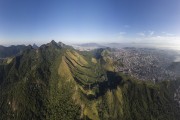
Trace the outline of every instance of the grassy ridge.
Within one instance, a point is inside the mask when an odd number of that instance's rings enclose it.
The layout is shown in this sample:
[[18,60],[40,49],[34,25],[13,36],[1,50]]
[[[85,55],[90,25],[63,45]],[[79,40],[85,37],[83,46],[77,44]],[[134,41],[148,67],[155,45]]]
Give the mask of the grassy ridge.
[[0,68],[0,119],[35,119],[39,120],[42,119],[53,120],[57,119],[66,120],[78,119],[111,120],[115,120],[119,119],[124,120],[132,120],[136,119],[141,120],[171,120],[169,119],[178,120],[180,117],[180,110],[177,103],[173,100],[175,89],[180,86],[180,81],[165,81],[156,84],[149,82],[140,81],[123,74],[114,72],[114,63],[107,55],[107,51],[97,50],[96,54],[89,52],[80,52],[68,47],[64,47],[52,41],[51,43],[44,45],[37,49],[33,49],[31,48],[26,50],[20,55],[8,60],[1,61]]

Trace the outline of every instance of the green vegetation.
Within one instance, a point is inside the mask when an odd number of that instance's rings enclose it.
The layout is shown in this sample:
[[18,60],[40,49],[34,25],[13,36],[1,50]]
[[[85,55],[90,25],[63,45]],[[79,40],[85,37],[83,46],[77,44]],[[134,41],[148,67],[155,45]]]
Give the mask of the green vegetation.
[[87,119],[100,120],[136,120],[134,119],[143,120],[171,120],[169,119],[178,120],[180,117],[180,109],[177,104],[173,99],[175,90],[180,86],[180,81],[165,81],[155,84],[151,82],[140,81],[122,73],[118,73],[114,72],[114,65],[118,65],[108,58],[108,49],[104,51],[103,49],[96,50],[92,52],[83,52],[77,51],[70,47],[52,41],[52,42],[35,49],[30,48],[25,50],[22,54],[15,57],[5,59],[0,61],[0,119],[4,120],[9,119],[16,119],[14,120],[27,119],[39,120],[41,119],[54,120],[58,119],[63,120]]

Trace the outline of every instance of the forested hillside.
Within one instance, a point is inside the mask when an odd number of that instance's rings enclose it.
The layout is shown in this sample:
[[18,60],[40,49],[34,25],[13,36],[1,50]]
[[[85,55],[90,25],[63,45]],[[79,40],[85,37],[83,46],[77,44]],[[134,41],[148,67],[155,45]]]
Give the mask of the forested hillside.
[[150,81],[145,81],[137,80],[120,72],[115,72],[113,68],[117,65],[114,61],[110,61],[106,55],[106,49],[100,49],[93,52],[81,52],[74,49],[73,48],[62,43],[58,43],[52,41],[36,49],[30,47],[22,52],[22,53],[16,56],[1,60],[0,65],[0,119],[4,120],[13,119],[18,120],[23,119],[44,120],[48,119],[57,120],[91,119],[96,120],[178,120],[180,117],[180,109],[177,101],[174,100],[174,94],[180,85],[180,80],[172,81],[163,81],[155,84]]

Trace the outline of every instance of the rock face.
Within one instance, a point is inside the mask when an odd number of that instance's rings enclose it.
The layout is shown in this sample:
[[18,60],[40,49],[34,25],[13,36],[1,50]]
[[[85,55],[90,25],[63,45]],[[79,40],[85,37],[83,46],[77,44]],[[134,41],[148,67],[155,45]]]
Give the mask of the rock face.
[[137,119],[154,120],[172,119],[177,120],[180,118],[180,109],[176,100],[174,100],[174,95],[180,85],[180,81],[163,81],[156,84],[146,81],[140,81],[122,73],[118,73],[113,70],[115,64],[111,61],[109,61],[103,50],[103,49],[92,52],[80,52],[73,49],[73,48],[62,43],[57,43],[54,41],[44,45],[43,45],[36,49],[30,48],[25,50],[21,53],[7,62],[7,60],[3,60],[0,64],[0,119],[44,119],[64,119],[66,120],[71,119],[116,120],[114,119],[131,120]]

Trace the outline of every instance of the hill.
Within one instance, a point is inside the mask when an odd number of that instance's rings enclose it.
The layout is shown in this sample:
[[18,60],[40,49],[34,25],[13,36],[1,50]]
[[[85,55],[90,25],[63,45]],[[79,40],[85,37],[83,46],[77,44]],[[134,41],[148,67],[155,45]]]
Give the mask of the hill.
[[22,52],[23,53],[14,57],[10,60],[5,60],[1,62],[0,67],[0,119],[32,119],[36,120],[45,119],[59,119],[63,120],[82,119],[105,120],[114,120],[118,119],[127,120],[136,120],[134,119],[143,120],[168,120],[172,119],[177,120],[180,118],[180,109],[176,100],[174,100],[174,94],[180,86],[180,81],[163,81],[156,84],[146,81],[137,80],[125,74],[114,71],[115,64],[106,55],[107,49],[99,49],[92,52],[81,52],[76,50],[69,46],[67,46],[62,43],[56,43],[54,40],[49,43],[43,45],[36,49],[30,47]]

